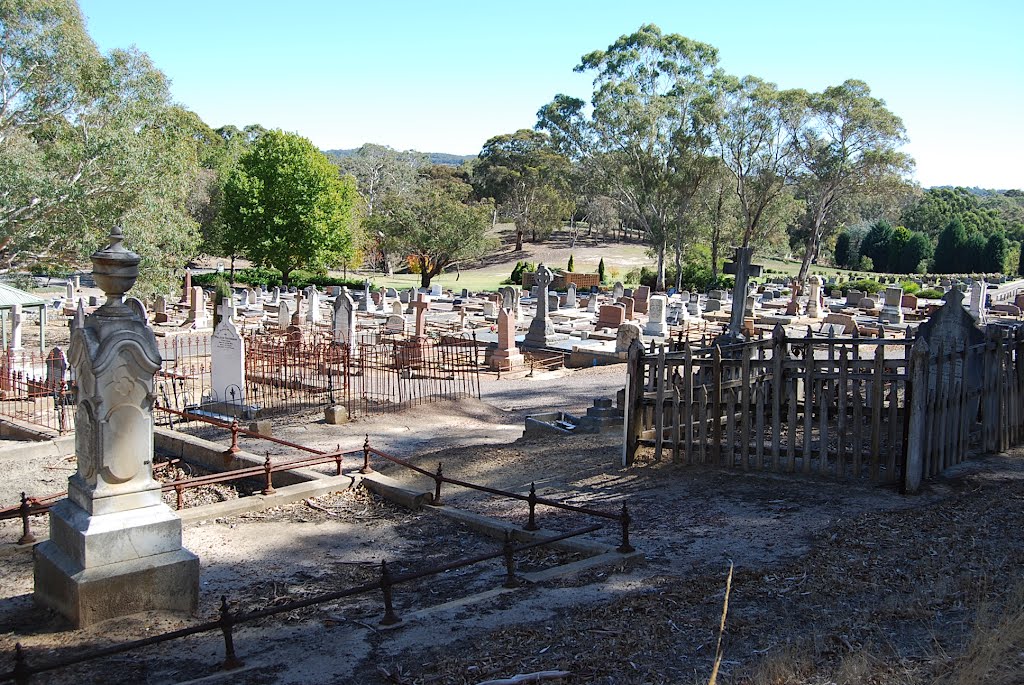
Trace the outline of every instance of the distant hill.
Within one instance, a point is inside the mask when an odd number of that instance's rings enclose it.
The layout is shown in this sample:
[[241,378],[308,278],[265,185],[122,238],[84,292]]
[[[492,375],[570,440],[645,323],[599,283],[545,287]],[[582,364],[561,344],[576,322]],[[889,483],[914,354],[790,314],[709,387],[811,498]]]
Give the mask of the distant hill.
[[[458,155],[447,153],[431,152],[426,154],[431,164],[453,166],[459,166],[468,161],[476,158],[476,155]],[[350,156],[356,152],[358,148],[346,149],[324,150],[324,154],[333,159],[339,159]]]

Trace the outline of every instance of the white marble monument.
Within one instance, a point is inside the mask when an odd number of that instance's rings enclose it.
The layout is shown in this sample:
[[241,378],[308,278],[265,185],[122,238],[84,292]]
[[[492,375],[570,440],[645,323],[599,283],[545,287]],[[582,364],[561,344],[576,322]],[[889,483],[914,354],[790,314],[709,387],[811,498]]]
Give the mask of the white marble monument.
[[78,628],[109,619],[152,609],[194,613],[198,605],[199,559],[182,547],[181,520],[162,500],[159,483],[153,479],[153,428],[154,376],[162,361],[152,329],[135,317],[122,300],[137,278],[139,256],[123,248],[120,228],[113,229],[108,247],[92,255],[95,282],[107,294],[107,301],[73,329],[69,356],[78,380],[78,409],[76,419],[77,472],[69,478],[68,497],[50,508],[50,538],[34,549],[34,599],[60,612]]

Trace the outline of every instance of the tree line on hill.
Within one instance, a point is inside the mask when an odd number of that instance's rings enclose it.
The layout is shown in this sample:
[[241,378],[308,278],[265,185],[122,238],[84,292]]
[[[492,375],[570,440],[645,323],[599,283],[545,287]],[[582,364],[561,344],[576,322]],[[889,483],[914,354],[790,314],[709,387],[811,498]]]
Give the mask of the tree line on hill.
[[849,80],[818,92],[780,88],[755,76],[735,77],[720,69],[715,47],[647,25],[582,58],[575,70],[595,76],[589,102],[561,94],[539,108],[536,128],[496,135],[468,162],[371,145],[326,155],[301,136],[255,125],[213,128],[170,99],[165,76],[137,49],[101,54],[87,33],[74,0],[32,0],[0,4],[0,255],[3,272],[62,270],[81,264],[115,222],[122,225],[128,245],[143,257],[139,294],[170,291],[183,263],[201,254],[245,258],[279,271],[285,284],[296,268],[314,272],[365,265],[418,272],[424,285],[442,271],[467,263],[495,247],[489,231],[498,219],[515,224],[516,250],[566,224],[574,241],[583,231],[609,233],[624,225],[642,231],[656,265],[654,279],[659,288],[698,271],[713,281],[730,245],[753,245],[763,250],[802,255],[801,278],[819,260],[862,269],[988,271],[998,263],[1016,266],[1024,234],[1021,192],[983,193],[948,188],[923,191],[906,179],[914,162],[898,149],[906,139],[903,124],[861,81]]

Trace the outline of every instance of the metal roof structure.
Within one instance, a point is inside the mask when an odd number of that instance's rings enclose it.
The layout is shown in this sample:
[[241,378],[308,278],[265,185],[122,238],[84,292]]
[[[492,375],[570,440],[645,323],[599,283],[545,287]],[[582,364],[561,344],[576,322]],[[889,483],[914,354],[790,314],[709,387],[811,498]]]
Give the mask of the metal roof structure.
[[0,309],[10,309],[14,304],[19,304],[25,307],[40,306],[44,306],[49,302],[41,298],[19,289],[4,284],[0,284]]

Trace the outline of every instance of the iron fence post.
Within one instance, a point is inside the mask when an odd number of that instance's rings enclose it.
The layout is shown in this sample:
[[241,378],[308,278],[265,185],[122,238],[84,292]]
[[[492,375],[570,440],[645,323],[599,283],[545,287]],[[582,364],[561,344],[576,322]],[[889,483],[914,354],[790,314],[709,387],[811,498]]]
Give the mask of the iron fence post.
[[233,418],[231,426],[231,446],[223,453],[225,460],[229,462],[240,450],[238,443],[239,426],[237,418]]
[[539,526],[536,524],[535,517],[535,512],[537,497],[535,487],[535,483],[531,483],[530,491],[528,496],[529,514],[528,521],[524,528],[526,531],[534,531],[539,530]]
[[25,545],[36,543],[36,539],[31,530],[29,515],[30,515],[30,506],[25,492],[21,492],[21,503],[19,509],[19,513],[22,520],[22,525],[23,531],[22,536],[18,539],[18,544]]
[[629,528],[631,521],[631,517],[628,511],[627,504],[623,502],[620,518],[622,530],[621,543],[617,550],[619,552],[625,554],[633,552],[636,549],[630,544],[629,537]]
[[24,650],[21,643],[16,643],[15,648],[14,668],[12,672],[16,685],[28,685],[31,677],[31,672],[28,666]]
[[231,614],[230,609],[226,600],[226,596],[222,595],[220,610],[220,626],[223,634],[225,645],[225,659],[222,665],[222,670],[230,670],[238,668],[245,664],[237,658],[233,642],[233,629],[234,619]]
[[342,475],[342,456],[340,446],[340,444],[336,444],[336,453],[335,457],[336,467],[336,475],[338,476]]
[[369,463],[370,447],[368,437],[368,433],[366,435],[363,446],[363,465],[359,473],[366,474],[374,472]]
[[272,482],[272,467],[269,452],[267,452],[264,464],[265,478],[265,488],[260,492],[264,495],[269,495],[274,493],[275,489]]
[[384,626],[394,625],[402,621],[394,612],[392,591],[393,583],[386,561],[382,561],[381,568],[381,579],[380,584],[382,591],[385,610],[385,614],[379,623]]
[[443,479],[442,468],[442,464],[440,461],[434,478],[435,482],[435,491],[432,504],[435,506],[441,506],[442,504],[441,490]]
[[506,531],[504,538],[503,549],[504,561],[506,569],[506,576],[503,585],[506,588],[513,588],[517,587],[521,584],[515,573],[514,551],[511,531]]

